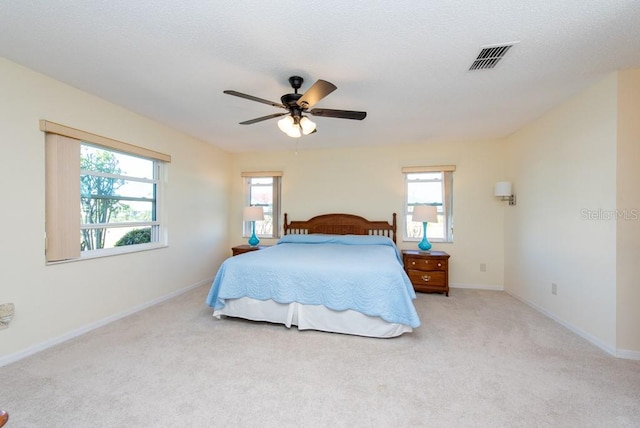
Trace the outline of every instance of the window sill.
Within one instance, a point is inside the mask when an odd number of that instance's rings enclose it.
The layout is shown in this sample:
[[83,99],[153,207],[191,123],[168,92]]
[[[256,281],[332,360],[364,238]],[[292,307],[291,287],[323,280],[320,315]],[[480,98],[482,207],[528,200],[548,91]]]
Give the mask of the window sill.
[[[448,244],[453,242],[452,240],[450,241],[439,239],[428,238],[429,242],[432,243],[439,243],[437,244],[443,243]],[[404,238],[403,237],[402,242],[411,243],[416,243],[421,242],[422,238],[417,239],[411,238]]]
[[65,260],[46,262],[46,265],[54,265],[68,263],[114,256],[158,249],[167,248],[169,244],[163,243],[152,243],[148,244],[141,244],[105,249],[81,252],[81,254],[79,258]]

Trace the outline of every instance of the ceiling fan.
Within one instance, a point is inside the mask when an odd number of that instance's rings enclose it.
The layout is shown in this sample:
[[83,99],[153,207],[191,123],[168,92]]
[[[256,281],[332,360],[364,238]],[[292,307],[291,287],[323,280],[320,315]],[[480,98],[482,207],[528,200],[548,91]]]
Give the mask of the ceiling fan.
[[223,93],[274,106],[288,111],[276,113],[241,122],[243,126],[282,116],[286,116],[278,122],[279,128],[288,135],[295,138],[316,132],[316,126],[304,113],[321,117],[328,117],[357,120],[363,120],[366,116],[366,112],[317,108],[310,109],[316,103],[338,88],[326,80],[318,80],[303,94],[297,93],[305,80],[299,76],[291,76],[288,80],[295,92],[281,96],[281,103],[271,101],[232,90],[225,90]]

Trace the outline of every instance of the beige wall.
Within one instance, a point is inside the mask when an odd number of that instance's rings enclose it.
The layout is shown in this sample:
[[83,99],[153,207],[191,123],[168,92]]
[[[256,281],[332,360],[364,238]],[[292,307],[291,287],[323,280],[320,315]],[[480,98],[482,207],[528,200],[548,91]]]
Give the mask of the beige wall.
[[628,350],[640,352],[640,265],[639,261],[640,241],[640,114],[640,69],[621,71],[618,77],[618,136],[617,175],[617,205],[620,216],[617,223],[617,338],[617,346],[623,353]]
[[[509,205],[493,197],[493,184],[503,179],[503,140],[492,140],[358,148],[288,151],[233,154],[232,181],[232,198],[230,208],[231,245],[244,243],[242,236],[242,181],[240,175],[241,171],[283,171],[282,192],[282,210],[289,214],[289,220],[303,220],[319,214],[337,212],[357,214],[372,220],[391,220],[393,211],[397,213],[399,231],[403,228],[404,179],[400,169],[404,166],[442,165],[454,164],[458,167],[454,175],[454,243],[434,243],[434,249],[450,252],[450,282],[455,286],[503,289],[503,216]],[[398,243],[400,248],[416,248],[417,242],[402,242],[400,235]],[[487,264],[487,272],[480,272],[480,263]],[[320,134],[305,138],[322,138]],[[266,244],[274,241],[262,240]],[[299,146],[304,144],[304,136]]]
[[[0,180],[3,184],[0,217],[0,264],[0,303],[13,302],[17,308],[10,328],[0,331],[0,362],[9,355],[24,353],[92,324],[191,286],[210,281],[228,249],[229,154],[83,92],[0,58],[0,149]],[[159,250],[46,266],[44,257],[44,135],[37,126],[41,118],[170,154],[173,161],[169,167],[165,202],[168,213],[169,246]]]
[[[518,206],[505,217],[505,286],[507,291],[537,307],[612,353],[616,354],[617,317],[617,256],[616,223],[617,147],[617,74],[614,73],[546,114],[538,120],[519,131],[509,139],[509,177],[514,183],[518,197]],[[551,293],[551,283],[557,283],[557,296]]]

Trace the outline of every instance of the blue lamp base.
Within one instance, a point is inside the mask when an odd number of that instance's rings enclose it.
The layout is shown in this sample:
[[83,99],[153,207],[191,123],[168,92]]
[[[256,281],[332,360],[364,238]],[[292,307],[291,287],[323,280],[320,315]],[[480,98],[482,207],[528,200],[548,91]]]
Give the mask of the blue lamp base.
[[259,243],[260,242],[255,233],[255,221],[252,221],[252,235],[248,241],[248,244],[251,246],[257,246]]
[[418,248],[422,251],[429,251],[433,245],[428,241],[426,232],[427,230],[427,222],[423,222],[423,237],[419,244],[418,243]]

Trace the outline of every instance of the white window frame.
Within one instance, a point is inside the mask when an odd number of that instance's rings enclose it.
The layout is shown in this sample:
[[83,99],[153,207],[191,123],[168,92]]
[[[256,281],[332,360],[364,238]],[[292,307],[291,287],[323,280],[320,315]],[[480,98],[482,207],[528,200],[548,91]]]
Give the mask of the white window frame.
[[[405,191],[403,212],[404,216],[403,240],[407,242],[419,242],[423,237],[408,237],[408,227],[411,220],[410,216],[412,212],[413,206],[422,204],[435,205],[438,211],[439,223],[442,223],[443,238],[432,236],[433,227],[427,229],[427,237],[432,242],[453,242],[453,173],[456,169],[454,165],[437,166],[405,167],[402,170],[404,178],[404,187]],[[422,173],[442,173],[441,186],[441,191],[442,203],[437,203],[433,201],[419,201],[414,204],[409,203],[409,195],[408,186],[410,182],[417,182],[409,179],[409,174],[419,174]]]
[[[81,251],[81,258],[90,258],[99,257],[105,254],[117,254],[154,248],[167,245],[162,238],[163,236],[162,209],[160,209],[160,200],[162,200],[162,189],[160,177],[162,177],[163,169],[163,162],[145,157],[137,156],[143,159],[153,162],[153,178],[149,179],[114,174],[102,173],[97,171],[85,170],[80,171],[81,175],[86,175],[99,176],[153,184],[156,188],[154,201],[155,220],[137,222],[115,223],[97,223],[91,224],[81,223],[80,230],[100,228],[130,228],[132,227],[139,228],[151,227],[151,242],[138,244],[133,244],[120,247],[113,247]],[[132,155],[102,146],[85,142],[81,142],[81,146],[89,146],[113,153],[119,154]]]
[[[45,257],[47,264],[88,259],[148,250],[167,246],[167,235],[163,199],[166,176],[166,165],[172,160],[169,155],[47,121],[41,120],[40,129],[46,133],[45,151],[46,155],[46,172]],[[106,150],[143,158],[154,162],[154,181],[156,181],[156,219],[154,223],[155,232],[150,243],[138,244],[84,251],[80,250],[80,232],[83,227],[93,227],[97,225],[82,225],[79,206],[80,200],[80,149],[82,143]],[[112,222],[108,227],[117,227]],[[131,223],[121,225],[131,227]]]
[[[243,180],[243,201],[244,207],[252,205],[257,206],[263,206],[265,209],[265,214],[271,211],[272,219],[272,234],[258,233],[261,229],[260,222],[256,222],[256,236],[260,238],[272,239],[276,239],[281,236],[280,225],[281,199],[281,182],[282,172],[278,171],[268,171],[266,172],[242,172],[241,176]],[[273,204],[269,205],[251,204],[251,194],[252,188],[260,185],[251,185],[251,178],[272,178],[272,198]],[[252,236],[252,229],[251,222],[243,222],[243,227],[242,236],[245,238]]]

